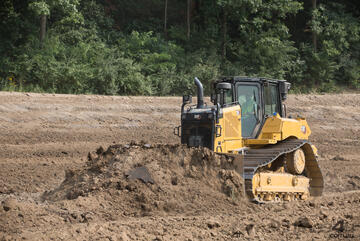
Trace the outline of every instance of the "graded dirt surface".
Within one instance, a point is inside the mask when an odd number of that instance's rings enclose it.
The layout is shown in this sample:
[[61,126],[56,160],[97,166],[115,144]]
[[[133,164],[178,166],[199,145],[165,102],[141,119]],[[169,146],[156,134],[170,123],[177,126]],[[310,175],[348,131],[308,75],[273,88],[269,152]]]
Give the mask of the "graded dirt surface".
[[[314,95],[290,95],[286,103],[289,115],[306,117],[312,131],[311,140],[319,150],[319,161],[325,180],[324,196],[303,201],[261,204],[250,203],[243,196],[243,181],[236,171],[239,167],[234,159],[224,157],[203,149],[189,149],[179,144],[179,138],[173,135],[173,128],[179,125],[181,97],[138,97],[71,95],[61,95],[0,92],[0,240],[340,240],[360,240],[360,94]],[[140,172],[145,181],[133,178]]]

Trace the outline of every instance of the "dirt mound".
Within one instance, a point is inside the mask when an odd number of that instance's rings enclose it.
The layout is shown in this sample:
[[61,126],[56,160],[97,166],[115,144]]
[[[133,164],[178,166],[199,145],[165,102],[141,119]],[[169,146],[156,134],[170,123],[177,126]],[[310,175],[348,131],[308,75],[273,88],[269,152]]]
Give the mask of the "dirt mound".
[[99,197],[108,196],[111,200],[111,205],[114,209],[121,211],[121,215],[130,216],[147,216],[156,213],[198,213],[207,212],[212,209],[218,209],[222,205],[237,205],[243,201],[243,180],[236,170],[240,168],[238,160],[234,157],[216,154],[208,149],[204,148],[190,148],[180,145],[156,145],[132,143],[128,145],[112,145],[106,151],[101,147],[95,152],[89,153],[86,165],[83,169],[67,171],[65,179],[59,187],[42,195],[43,201],[51,201],[72,200],[80,197]]

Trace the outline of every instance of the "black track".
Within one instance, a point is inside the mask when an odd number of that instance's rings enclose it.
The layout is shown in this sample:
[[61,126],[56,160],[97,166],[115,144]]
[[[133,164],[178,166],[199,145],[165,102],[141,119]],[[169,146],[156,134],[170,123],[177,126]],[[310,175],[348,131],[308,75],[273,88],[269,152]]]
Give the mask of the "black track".
[[266,146],[265,148],[257,149],[251,149],[246,152],[243,159],[243,167],[245,183],[245,191],[247,195],[250,199],[256,199],[253,194],[252,179],[255,174],[259,168],[267,165],[275,160],[282,155],[295,151],[296,149],[303,148],[305,153],[306,163],[306,169],[307,177],[310,178],[310,196],[321,196],[323,188],[323,178],[316,158],[310,143],[308,140],[288,139],[273,145]]

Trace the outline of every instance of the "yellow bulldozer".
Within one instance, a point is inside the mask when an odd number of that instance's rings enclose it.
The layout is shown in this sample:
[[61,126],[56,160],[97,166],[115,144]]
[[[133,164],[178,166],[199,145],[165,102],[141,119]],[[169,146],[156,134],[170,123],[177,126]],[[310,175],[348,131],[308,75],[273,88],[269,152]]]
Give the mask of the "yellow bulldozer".
[[300,117],[295,118],[287,117],[285,101],[291,85],[287,81],[264,78],[242,77],[225,77],[213,82],[214,92],[211,96],[211,105],[204,104],[203,87],[199,79],[195,77],[195,83],[197,87],[197,104],[192,106],[192,95],[184,95],[181,110],[181,126],[175,128],[174,133],[182,138],[180,142],[191,147],[206,147],[217,153],[237,156],[241,163],[245,187],[245,192],[249,199],[258,202],[304,200],[311,196],[321,196],[323,189],[323,177],[317,161],[317,148],[308,141],[311,131],[306,120]]

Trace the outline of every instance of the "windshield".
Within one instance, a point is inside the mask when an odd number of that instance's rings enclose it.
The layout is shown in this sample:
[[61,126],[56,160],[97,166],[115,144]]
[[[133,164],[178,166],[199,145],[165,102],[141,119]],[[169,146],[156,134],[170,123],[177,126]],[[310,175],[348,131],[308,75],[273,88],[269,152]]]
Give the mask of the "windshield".
[[237,95],[238,101],[241,107],[241,119],[242,137],[251,137],[253,133],[255,128],[259,122],[259,118],[258,109],[260,103],[259,94],[259,89],[257,85],[239,84],[237,87]]

